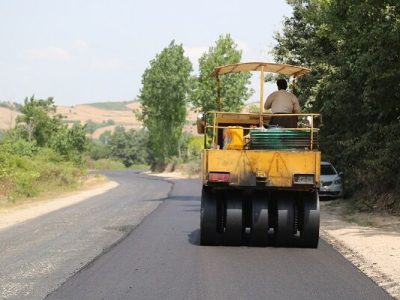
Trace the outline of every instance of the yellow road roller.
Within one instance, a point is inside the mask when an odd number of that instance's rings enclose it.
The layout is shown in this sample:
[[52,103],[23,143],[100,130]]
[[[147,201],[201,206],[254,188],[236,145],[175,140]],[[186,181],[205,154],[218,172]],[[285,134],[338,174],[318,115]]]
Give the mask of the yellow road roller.
[[[249,62],[216,67],[210,75],[216,78],[218,111],[210,111],[199,115],[197,122],[198,132],[204,134],[204,149],[202,153],[202,183],[200,237],[202,245],[239,245],[318,248],[320,218],[318,190],[320,183],[320,166],[321,154],[318,148],[318,129],[316,125],[320,115],[312,113],[288,114],[275,114],[264,112],[264,79],[267,72],[282,74],[295,79],[308,73],[310,69],[292,65],[260,62]],[[260,100],[259,113],[222,112],[220,108],[221,100],[220,93],[221,85],[220,76],[238,72],[260,72]]]

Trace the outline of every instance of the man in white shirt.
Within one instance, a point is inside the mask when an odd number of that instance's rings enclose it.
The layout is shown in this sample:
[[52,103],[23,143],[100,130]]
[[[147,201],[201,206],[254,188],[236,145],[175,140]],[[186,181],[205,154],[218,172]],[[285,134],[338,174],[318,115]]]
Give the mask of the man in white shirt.
[[[301,113],[301,109],[297,97],[293,94],[287,91],[287,83],[285,79],[277,80],[278,91],[272,93],[268,96],[264,106],[265,109],[271,109],[273,114],[297,114]],[[268,125],[277,125],[282,127],[291,128],[297,128],[298,116],[283,116],[281,117],[272,117]]]
[[287,91],[286,92],[287,87],[287,83],[285,79],[277,80],[278,91],[273,92],[268,96],[264,106],[265,109],[271,109],[273,114],[280,113],[300,113],[301,111],[298,99],[295,95]]

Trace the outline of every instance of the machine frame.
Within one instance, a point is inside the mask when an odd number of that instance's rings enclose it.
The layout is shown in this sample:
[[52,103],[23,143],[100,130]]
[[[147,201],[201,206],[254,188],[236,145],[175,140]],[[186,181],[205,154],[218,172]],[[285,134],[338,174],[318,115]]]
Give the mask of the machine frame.
[[[318,133],[314,120],[321,115],[313,113],[299,114],[273,114],[264,112],[264,79],[266,71],[291,76],[295,79],[311,71],[307,68],[284,64],[255,62],[228,65],[215,68],[211,75],[216,78],[217,88],[217,107],[221,110],[221,83],[220,76],[230,73],[260,71],[260,108],[258,113],[241,113],[214,111],[207,112],[198,119],[198,131],[204,134],[204,149],[202,155],[202,181],[203,185],[201,215],[201,245],[241,245],[245,244],[262,245],[317,247],[319,235],[319,199],[318,195],[321,155],[318,149],[317,137]],[[250,146],[244,141],[242,146],[237,146],[233,149],[225,148],[222,137],[225,131],[237,128],[248,138],[255,128],[262,133],[269,133],[269,129],[265,129],[273,118],[294,117],[303,119],[303,127],[280,128],[276,133],[273,128],[270,132],[287,139],[285,143],[294,147],[289,149],[252,149],[250,136]],[[303,132],[300,140],[296,133]]]

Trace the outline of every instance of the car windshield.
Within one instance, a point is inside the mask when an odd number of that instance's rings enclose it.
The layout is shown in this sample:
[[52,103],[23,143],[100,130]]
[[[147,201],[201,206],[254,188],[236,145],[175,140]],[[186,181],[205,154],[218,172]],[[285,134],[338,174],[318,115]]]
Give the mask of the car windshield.
[[333,165],[321,165],[321,175],[336,175],[336,173],[333,167],[331,166]]

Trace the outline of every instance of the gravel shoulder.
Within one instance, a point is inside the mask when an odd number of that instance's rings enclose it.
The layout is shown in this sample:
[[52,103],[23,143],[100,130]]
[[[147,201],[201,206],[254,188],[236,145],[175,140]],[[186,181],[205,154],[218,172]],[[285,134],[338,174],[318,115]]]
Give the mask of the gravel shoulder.
[[[328,202],[321,202],[321,235],[323,239],[329,243],[360,270],[364,273],[396,299],[400,299],[400,217],[395,217],[369,213],[362,213],[352,216],[353,222],[346,220],[347,219],[343,214],[343,208],[340,203],[333,206]],[[368,226],[363,226],[359,224],[368,224]]]

